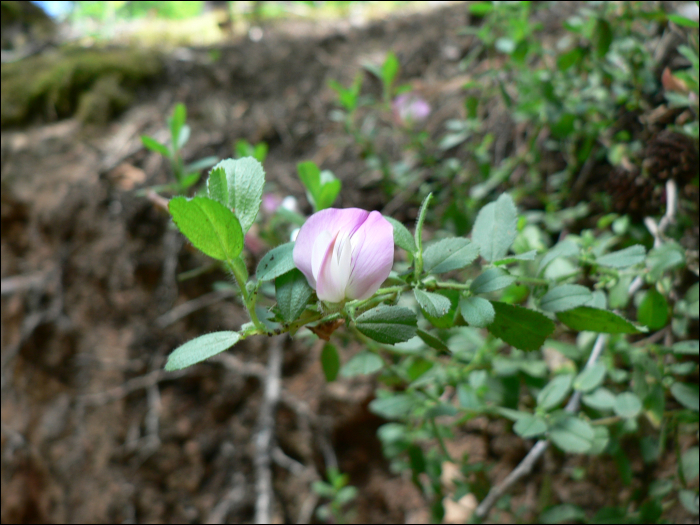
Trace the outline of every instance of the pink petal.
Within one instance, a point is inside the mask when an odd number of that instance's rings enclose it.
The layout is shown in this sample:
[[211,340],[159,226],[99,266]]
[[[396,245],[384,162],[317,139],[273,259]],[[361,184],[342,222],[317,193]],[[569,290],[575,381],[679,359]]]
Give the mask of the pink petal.
[[379,212],[373,211],[362,225],[355,233],[351,275],[346,287],[345,296],[350,299],[358,299],[363,300],[372,296],[388,276],[393,265],[394,250],[393,227]]
[[[316,213],[309,218],[302,227],[298,234],[293,252],[293,259],[296,266],[306,277],[311,287],[316,289],[316,278],[314,274],[314,253],[322,252],[324,256],[333,239],[341,229],[353,233],[357,230],[368,217],[369,212],[356,208],[340,209],[330,208]],[[314,250],[315,243],[325,230],[331,237],[325,237],[329,246],[320,246]],[[317,258],[317,270],[320,266]]]

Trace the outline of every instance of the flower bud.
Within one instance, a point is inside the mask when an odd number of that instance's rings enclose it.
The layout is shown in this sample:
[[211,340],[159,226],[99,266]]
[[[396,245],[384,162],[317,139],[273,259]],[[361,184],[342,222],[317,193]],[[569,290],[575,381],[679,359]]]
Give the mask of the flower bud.
[[412,93],[405,93],[396,97],[392,103],[392,107],[395,119],[401,124],[410,126],[415,123],[425,120],[429,116],[431,109],[429,103],[419,96]]
[[375,293],[389,274],[393,265],[394,248],[393,227],[378,211],[369,212],[357,208],[341,209],[328,208],[312,215],[301,228],[297,237],[293,252],[293,259],[296,266],[306,277],[310,286],[315,289],[319,299],[333,303],[340,303],[346,300],[367,299]]

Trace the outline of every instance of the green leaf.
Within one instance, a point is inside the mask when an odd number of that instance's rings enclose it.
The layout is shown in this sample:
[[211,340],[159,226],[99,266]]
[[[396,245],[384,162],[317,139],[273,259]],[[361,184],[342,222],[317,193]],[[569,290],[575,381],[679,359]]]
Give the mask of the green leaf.
[[514,432],[521,437],[525,439],[533,438],[546,432],[547,428],[546,423],[542,417],[534,415],[531,415],[517,420],[513,428]]
[[565,452],[578,453],[583,453],[587,452],[592,448],[595,438],[595,431],[587,421],[571,416],[558,421],[549,431],[549,437],[552,442]]
[[684,452],[681,459],[681,463],[684,477],[687,483],[699,476],[699,448],[696,446],[690,448]]
[[534,260],[537,254],[537,250],[530,250],[530,251],[495,261],[492,263],[496,266],[500,266],[510,264],[514,262],[521,261],[530,261]]
[[623,392],[617,396],[613,408],[617,415],[624,418],[634,418],[642,411],[642,404],[638,396],[631,392]]
[[316,212],[331,206],[339,193],[341,186],[340,180],[336,179],[330,171],[325,170],[321,172],[317,165],[311,161],[307,161],[298,164],[297,169],[300,179],[306,188],[308,193],[309,199]]
[[691,490],[685,489],[678,492],[678,496],[679,500],[685,509],[690,513],[697,516],[699,512],[698,498],[698,494],[697,490]]
[[320,175],[320,181],[321,183],[320,192],[316,199],[316,210],[319,211],[331,207],[339,194],[341,189],[341,181],[335,177],[331,171],[327,170],[323,170]]
[[560,257],[569,257],[578,254],[580,248],[573,242],[565,239],[557,244],[544,254],[538,266],[537,275],[540,275],[552,261]]
[[321,364],[327,382],[331,382],[335,380],[338,374],[340,367],[340,359],[336,347],[330,343],[326,343],[323,348],[321,354]]
[[574,381],[573,386],[576,390],[586,393],[596,389],[602,382],[606,373],[606,366],[602,363],[594,363],[593,365],[587,366],[579,374]]
[[194,246],[210,257],[221,261],[232,260],[241,254],[243,247],[243,234],[239,221],[233,213],[218,202],[205,197],[196,197],[190,200],[183,197],[175,197],[169,201],[169,209],[174,221],[180,230]]
[[674,242],[667,242],[657,248],[652,249],[646,259],[646,265],[649,270],[648,277],[652,283],[659,280],[665,271],[675,268],[681,265],[685,262],[685,251],[681,246]]
[[570,392],[573,380],[573,375],[570,374],[555,376],[539,393],[537,397],[537,404],[538,408],[547,411],[552,409],[560,405]]
[[412,254],[416,252],[416,246],[413,237],[405,226],[397,220],[387,216],[383,216],[393,227],[394,240],[395,244]]
[[444,353],[449,353],[449,348],[439,339],[433,335],[419,328],[416,333],[425,344],[438,351]]
[[211,170],[207,182],[207,191],[209,198],[215,200],[228,208],[231,207],[230,203],[234,200],[229,193],[229,187],[227,181],[225,168],[221,167],[216,167]]
[[240,336],[237,332],[229,331],[222,331],[208,334],[198,337],[182,345],[172,352],[169,356],[165,366],[165,370],[170,371],[179,370],[200,362],[224,351],[236,344],[239,340]]
[[214,166],[219,161],[218,157],[214,156],[209,156],[197,160],[185,165],[184,169],[188,172],[193,172],[202,170]]
[[591,393],[583,396],[582,399],[583,403],[592,408],[598,410],[613,410],[616,400],[616,396],[606,388],[600,387]]
[[505,270],[501,268],[490,268],[475,278],[470,287],[472,293],[477,294],[487,293],[499,290],[504,288],[516,281],[516,278],[512,276]]
[[394,344],[406,341],[410,339],[416,335],[417,318],[414,312],[407,308],[396,306],[391,306],[381,305],[362,314],[356,320],[356,326],[359,331],[366,336],[381,343],[388,344]]
[[248,231],[254,222],[259,210],[262,200],[262,194],[265,181],[265,173],[261,164],[251,156],[239,159],[225,159],[217,164],[214,169],[221,168],[225,171],[228,190],[228,208],[234,208],[244,233]]
[[423,227],[427,211],[427,209],[432,198],[432,193],[429,193],[423,201],[419,211],[416,223],[416,227],[414,233],[415,243],[417,247],[422,247],[422,235]]
[[298,269],[294,269],[279,276],[275,279],[276,299],[281,314],[284,321],[289,323],[295,320],[300,316],[313,293],[313,289],[309,285],[305,276]]
[[176,149],[180,151],[188,141],[190,137],[191,132],[191,128],[185,123],[181,128],[177,141],[176,145]]
[[146,135],[142,135],[141,140],[145,148],[158,153],[170,159],[171,154],[168,148],[151,137]]
[[488,327],[488,331],[505,342],[519,349],[527,351],[539,349],[550,334],[554,331],[555,325],[550,319],[539,313],[519,306],[493,301],[492,304],[495,311],[495,320]]
[[673,344],[672,348],[674,353],[684,355],[698,355],[700,352],[700,342],[697,340],[690,340],[686,341],[681,341]]
[[511,197],[507,194],[502,194],[495,203],[488,204],[482,208],[477,216],[473,229],[472,236],[473,241],[480,249],[480,253],[483,258],[490,262],[504,258],[517,235],[517,210]]
[[171,133],[171,137],[174,151],[178,149],[177,146],[180,134],[186,120],[186,106],[179,102],[175,107],[172,115],[168,120]]
[[549,508],[540,514],[539,523],[546,524],[559,524],[574,521],[579,521],[586,522],[586,517],[585,512],[578,506],[570,504],[561,504]]
[[381,69],[381,77],[384,87],[388,94],[390,94],[390,89],[395,80],[399,70],[399,62],[396,56],[393,52],[389,52]]
[[594,30],[593,39],[595,46],[596,55],[599,59],[605,57],[605,56],[609,50],[613,40],[613,32],[610,23],[606,20],[602,19],[598,19]]
[[414,289],[414,294],[416,299],[424,311],[433,317],[442,317],[448,314],[450,307],[450,300],[441,295],[425,291],[418,289]]
[[559,320],[570,328],[576,331],[591,331],[595,332],[616,334],[621,333],[642,333],[643,331],[625,319],[612,312],[586,306],[580,306],[575,309],[557,313],[556,315]]
[[647,291],[638,308],[638,322],[646,326],[651,330],[658,330],[662,328],[667,324],[669,315],[669,306],[664,296],[654,287]]
[[643,245],[634,245],[627,248],[601,256],[596,259],[596,264],[602,266],[616,268],[620,269],[630,267],[640,263],[645,260],[646,250]]
[[447,314],[439,317],[432,316],[423,310],[423,314],[428,321],[436,328],[450,328],[454,325],[456,313],[460,296],[462,294],[457,290],[445,289],[441,289],[434,292],[437,295],[441,295],[450,301],[450,307]]
[[667,15],[669,20],[680,26],[686,27],[697,28],[699,24],[697,20],[693,20],[679,14],[672,13]]
[[294,242],[289,242],[276,247],[268,252],[260,261],[256,270],[256,276],[258,280],[267,281],[274,279],[290,271],[295,268],[293,257]]
[[464,268],[473,262],[478,257],[478,245],[471,243],[467,238],[448,238],[433,243],[425,249],[424,256],[424,268],[426,272],[435,273],[437,274]]
[[460,300],[460,307],[462,316],[466,322],[475,327],[484,328],[493,322],[495,317],[495,312],[494,308],[490,302],[484,298],[471,296]]
[[699,315],[700,311],[700,287],[699,283],[696,283],[690,287],[686,293],[684,299],[688,303],[687,310],[687,315],[693,319],[697,319]]
[[573,284],[564,284],[566,285],[557,286],[551,289],[544,295],[540,301],[540,308],[545,311],[558,312],[572,309],[585,304],[592,299],[592,295],[589,289],[584,286]]
[[494,5],[490,2],[477,2],[469,4],[469,12],[476,16],[484,16],[489,13],[494,9]]
[[373,400],[369,405],[369,409],[374,413],[386,419],[392,419],[401,417],[409,413],[416,404],[414,397],[406,394],[393,394],[390,396]]
[[375,353],[368,351],[362,351],[351,358],[342,368],[340,372],[341,376],[346,377],[353,377],[357,375],[367,375],[379,371],[384,365],[383,360]]
[[693,384],[676,382],[671,385],[670,390],[675,399],[682,405],[694,411],[698,412],[699,408],[699,389],[697,384]]
[[180,185],[182,189],[187,189],[191,187],[197,183],[201,177],[201,175],[198,171],[193,173],[190,173],[184,176],[181,181]]

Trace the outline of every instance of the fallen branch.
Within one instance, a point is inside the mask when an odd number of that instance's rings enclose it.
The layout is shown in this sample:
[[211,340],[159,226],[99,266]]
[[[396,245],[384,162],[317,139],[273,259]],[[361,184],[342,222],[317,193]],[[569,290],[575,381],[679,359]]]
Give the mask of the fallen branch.
[[138,377],[131,379],[120,385],[107,391],[83,395],[78,397],[77,402],[84,406],[100,406],[123,398],[136,391],[143,389],[148,389],[162,381],[169,380],[174,380],[189,374],[190,370],[181,370],[172,372],[168,372],[164,370],[154,370],[154,371]]

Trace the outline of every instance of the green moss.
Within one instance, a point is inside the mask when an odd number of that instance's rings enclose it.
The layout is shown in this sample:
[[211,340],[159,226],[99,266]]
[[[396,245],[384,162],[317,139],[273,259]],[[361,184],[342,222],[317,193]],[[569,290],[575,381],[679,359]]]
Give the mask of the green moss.
[[[73,49],[58,51],[30,58],[14,63],[2,64],[1,75],[1,98],[2,126],[23,124],[32,118],[39,116],[46,120],[53,120],[70,117],[80,108],[80,117],[87,120],[105,122],[111,115],[111,111],[123,109],[130,101],[134,88],[160,73],[163,64],[157,53],[130,49],[95,50]],[[108,111],[95,120],[92,112],[100,106]]]

